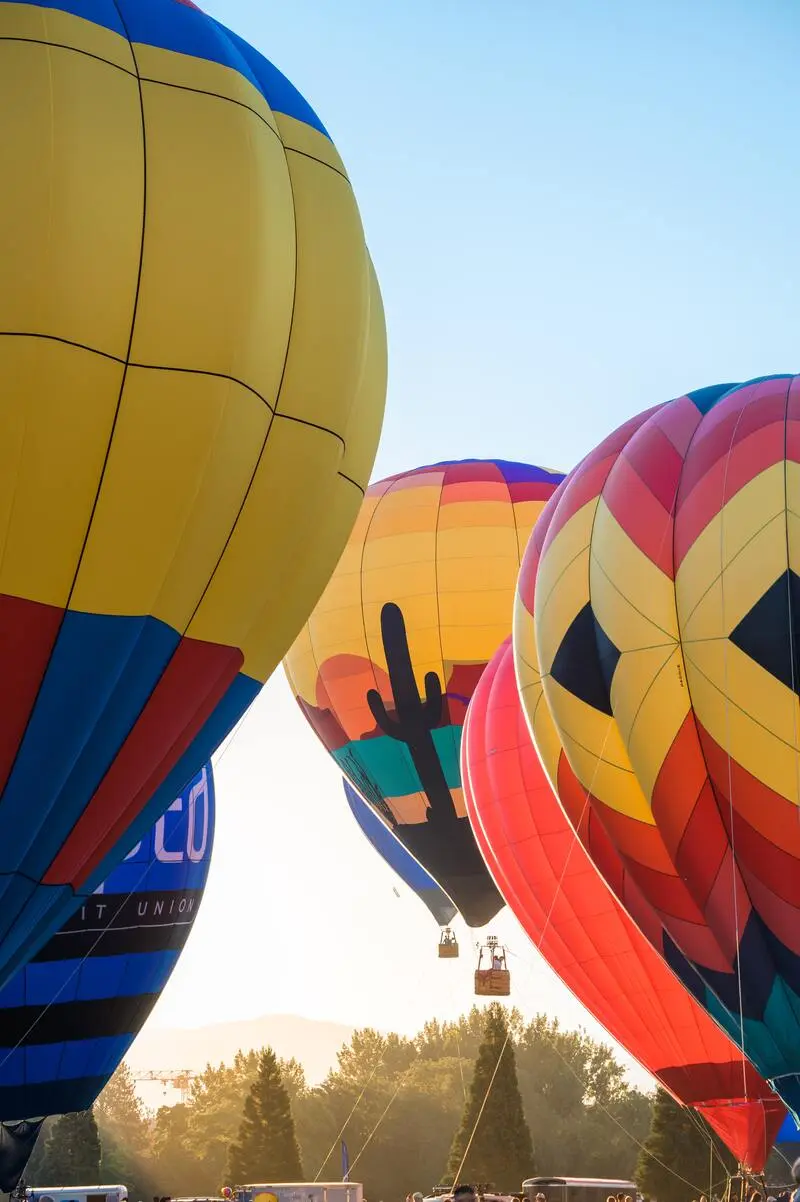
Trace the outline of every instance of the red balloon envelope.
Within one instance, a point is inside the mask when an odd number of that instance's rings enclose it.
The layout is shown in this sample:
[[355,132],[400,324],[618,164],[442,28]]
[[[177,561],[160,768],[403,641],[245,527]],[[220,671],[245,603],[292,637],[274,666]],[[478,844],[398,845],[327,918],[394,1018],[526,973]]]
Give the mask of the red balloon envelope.
[[483,674],[469,706],[462,739],[462,776],[468,814],[478,843],[504,899],[550,966],[607,1031],[681,1103],[697,1108],[740,1161],[761,1172],[786,1109],[742,1053],[714,1023],[642,935],[602,879],[569,824],[549,784],[530,736],[517,691],[510,640],[505,641]]

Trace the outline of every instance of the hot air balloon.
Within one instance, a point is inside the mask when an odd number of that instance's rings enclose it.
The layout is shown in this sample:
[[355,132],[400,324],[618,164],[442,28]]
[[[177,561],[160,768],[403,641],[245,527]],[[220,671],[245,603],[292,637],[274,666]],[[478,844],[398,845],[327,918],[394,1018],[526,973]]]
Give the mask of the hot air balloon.
[[510,639],[505,641],[480,680],[467,713],[462,744],[462,773],[468,810],[479,845],[509,906],[550,966],[607,1031],[679,1101],[698,1110],[736,1155],[753,1170],[761,1172],[786,1110],[738,1049],[712,1021],[650,945],[609,890],[575,836],[554,795],[531,740],[517,690]]
[[510,633],[515,582],[528,535],[543,505],[563,477],[558,473],[518,463],[471,460],[436,464],[400,474],[371,485],[349,543],[322,598],[284,661],[290,684],[310,724],[349,780],[386,820],[409,851],[444,888],[469,926],[483,926],[503,905],[475,845],[464,807],[459,766],[459,747],[464,714],[480,675],[499,642]]
[[794,879],[800,853],[796,631],[797,509],[800,391],[796,377],[782,376],[697,391],[649,411],[622,427],[584,460],[565,485],[523,567],[515,632],[519,679],[541,675],[542,688],[523,700],[536,729],[535,704],[546,706],[580,790],[665,930],[664,951],[710,1013],[730,1032],[794,1111],[800,1102],[800,898]]
[[0,1190],[12,1190],[34,1144],[13,1138],[19,1121],[90,1108],[130,1047],[170,977],[195,921],[205,886],[213,843],[215,808],[212,768],[207,764],[108,878],[24,968],[0,992],[0,1114],[6,1138],[0,1144]]
[[343,784],[348,804],[360,828],[370,843],[394,872],[424,903],[438,924],[444,928],[448,927],[458,911],[452,902],[437,883],[406,849],[390,828],[345,778]]
[[0,984],[44,941],[136,842],[242,715],[297,633],[327,581],[356,517],[377,446],[385,389],[385,329],[380,297],[350,183],[331,138],[307,102],[267,58],[184,0],[0,0],[0,133],[4,178],[0,207],[0,422],[0,935]]

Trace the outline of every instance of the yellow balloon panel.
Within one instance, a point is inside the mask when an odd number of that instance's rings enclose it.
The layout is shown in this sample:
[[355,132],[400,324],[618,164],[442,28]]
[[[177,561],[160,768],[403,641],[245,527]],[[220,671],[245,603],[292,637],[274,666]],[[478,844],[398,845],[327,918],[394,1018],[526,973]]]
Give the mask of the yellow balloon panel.
[[[19,21],[11,20],[11,34],[5,34],[6,4],[0,13],[0,153],[4,183],[0,193],[0,255],[2,263],[0,294],[0,330],[33,336],[57,338],[124,360],[127,355],[137,290],[144,203],[144,166],[140,93],[135,76],[86,54],[49,44],[10,40]],[[3,379],[3,392],[9,392],[9,383]]]
[[37,46],[41,49],[49,48],[49,52],[65,49],[76,51],[128,73],[135,79],[137,74],[135,58],[127,38],[119,36],[122,28],[111,22],[101,23],[85,18],[75,11],[75,7],[67,4],[60,8],[53,4],[41,5],[26,3],[3,2],[3,36],[10,41]]
[[626,651],[655,645],[676,646],[678,639],[678,626],[673,582],[651,559],[645,558],[601,498],[596,512],[592,537],[590,570],[592,605],[603,628],[617,647]]
[[131,356],[134,363],[227,377],[239,381],[274,408],[280,388],[292,318],[295,288],[296,231],[291,186],[284,151],[275,133],[249,108],[212,96],[147,82],[143,87],[143,104],[147,141],[147,206],[141,274]]
[[[0,594],[32,598],[42,605],[65,607],[74,579],[75,565],[80,557],[112,428],[124,371],[123,363],[55,339],[0,336],[0,379],[5,383],[0,393],[0,530],[2,534],[2,555],[0,559]],[[134,496],[140,492],[138,480]]]
[[635,764],[638,782],[650,806],[663,762],[690,711],[688,692],[685,686],[685,666],[678,650],[659,647],[624,656],[612,687],[612,702],[617,723],[631,760]]
[[[188,54],[177,54],[160,46],[137,42],[134,48],[136,67],[144,82],[166,85],[164,89],[171,88],[232,102],[244,110],[248,110],[276,134],[276,143],[281,140],[277,114],[273,113],[265,97],[254,83],[238,70],[218,62]],[[148,87],[145,92],[152,93]]]
[[[273,615],[273,631],[281,629],[274,619],[284,606],[292,613],[304,600],[304,574],[291,569],[298,559],[302,564],[308,552],[297,545],[295,522],[309,528],[322,512],[331,491],[331,479],[335,481],[340,449],[338,441],[328,432],[294,423],[277,415],[273,420],[235,525],[189,627],[190,636],[214,643],[216,632],[231,628],[251,670],[258,675],[270,665],[275,651],[272,632],[261,624],[265,612]],[[298,463],[302,462],[307,485],[300,496],[295,495],[294,485]],[[293,521],[283,520],[291,504]]]
[[349,336],[351,330],[369,327],[371,282],[369,261],[363,251],[363,230],[349,181],[331,168],[301,154],[287,152],[297,236],[296,283],[291,333],[278,404],[278,411],[299,421],[319,425],[336,433],[345,431],[358,390],[363,363],[363,345]]
[[344,178],[348,178],[345,166],[333,142],[319,130],[311,127],[303,121],[282,112],[276,112],[272,116],[284,147],[288,151],[295,151],[301,155],[330,167]]
[[[150,613],[175,629],[185,629],[221,555],[246,497],[272,415],[261,399],[241,385],[217,376],[129,367],[105,476],[72,598],[72,607],[130,614]],[[149,463],[146,482],[139,476],[145,454]]]
[[537,640],[539,662],[543,677],[548,673],[564,635],[585,603],[583,595],[588,568],[588,541],[596,506],[588,505],[553,539],[539,575],[536,596],[537,612],[547,619],[540,622],[541,632]]
[[[383,420],[383,399],[386,395],[388,367],[384,309],[374,265],[368,257],[368,299],[367,332],[363,347],[359,380],[344,432],[345,448],[339,470],[340,481],[354,486],[355,490],[345,489],[342,495],[360,503],[360,496],[366,488],[374,459]],[[343,534],[352,527],[351,503],[341,534],[335,534],[335,554],[338,558]],[[326,580],[336,562],[335,557],[325,575]],[[340,530],[337,523],[331,529]]]
[[[402,606],[413,668],[419,687],[427,670],[444,671],[447,662],[485,663],[510,628],[513,593],[519,562],[515,512],[518,504],[526,505],[528,522],[534,506],[541,510],[542,501],[515,500],[501,475],[502,465],[475,464],[471,481],[469,462],[415,471],[371,487],[347,549],[309,622],[308,631],[318,666],[350,652],[361,641],[361,653],[377,671],[378,689],[388,668],[380,627],[381,609],[389,599]],[[294,648],[285,662],[302,698],[313,703],[315,683],[305,677],[307,662],[295,663]],[[364,702],[364,724],[372,721]],[[505,491],[505,504],[497,499]]]

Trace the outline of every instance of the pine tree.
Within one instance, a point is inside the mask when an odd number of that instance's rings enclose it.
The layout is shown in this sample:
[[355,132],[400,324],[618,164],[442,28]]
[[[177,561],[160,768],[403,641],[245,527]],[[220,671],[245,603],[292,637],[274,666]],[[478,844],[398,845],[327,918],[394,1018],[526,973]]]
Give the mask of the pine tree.
[[64,1114],[53,1124],[48,1137],[43,1158],[38,1171],[38,1183],[57,1187],[62,1186],[91,1185],[100,1183],[101,1143],[93,1111]]
[[123,1062],[111,1077],[100,1094],[94,1107],[94,1112],[105,1151],[106,1135],[118,1144],[122,1141],[133,1151],[142,1152],[147,1148],[149,1140],[148,1126],[144,1107],[136,1092],[136,1081],[127,1063]]
[[94,1109],[102,1146],[100,1173],[102,1182],[125,1182],[132,1198],[153,1197],[161,1192],[150,1157],[151,1134],[144,1107],[136,1092],[135,1077],[124,1061],[112,1076],[97,1099]]
[[262,1181],[303,1181],[303,1173],[289,1097],[281,1078],[280,1070],[273,1049],[267,1048],[260,1054],[256,1079],[251,1086],[245,1104],[237,1142],[229,1148],[228,1169],[229,1180],[238,1184]]
[[658,1202],[687,1202],[691,1199],[721,1191],[727,1172],[735,1172],[735,1160],[696,1111],[679,1105],[666,1091],[659,1089],[656,1096],[650,1131],[638,1160],[636,1175],[637,1185],[644,1195],[658,1198]]
[[479,1048],[468,1098],[465,1105],[461,1125],[451,1148],[448,1168],[449,1180],[453,1180],[464,1160],[460,1175],[461,1182],[491,1184],[501,1190],[518,1190],[521,1181],[535,1172],[531,1136],[525,1120],[517,1076],[515,1053],[503,1008],[496,1002],[487,1009],[483,1041]]

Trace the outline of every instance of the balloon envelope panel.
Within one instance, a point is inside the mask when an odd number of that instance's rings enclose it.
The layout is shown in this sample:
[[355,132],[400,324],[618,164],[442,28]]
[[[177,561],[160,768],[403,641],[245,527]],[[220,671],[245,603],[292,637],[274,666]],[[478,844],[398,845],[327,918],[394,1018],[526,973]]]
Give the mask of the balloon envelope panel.
[[697,1108],[741,1161],[760,1172],[786,1110],[775,1095],[650,946],[607,887],[574,834],[552,790],[530,736],[518,694],[511,647],[508,639],[486,669],[468,710],[462,746],[467,805],[478,842],[512,911],[547,962],[607,1031],[681,1102]]
[[449,925],[457,913],[455,906],[433,878],[415,859],[376,812],[345,779],[343,783],[348,804],[359,826],[370,843],[397,875],[425,904],[438,924],[443,927]]
[[800,1145],[800,1127],[797,1122],[791,1114],[787,1114],[778,1132],[775,1142],[776,1146],[780,1147],[787,1144]]
[[371,485],[349,543],[325,593],[285,661],[290,682],[309,722],[357,790],[387,820],[405,845],[444,888],[469,926],[483,926],[503,905],[476,848],[464,808],[459,762],[461,730],[466,708],[487,661],[510,630],[514,590],[521,557],[536,517],[562,478],[560,473],[513,462],[469,460],[428,466]]
[[211,764],[204,768],[97,891],[0,992],[0,1121],[89,1109],[125,1055],[169,979],[193,925],[205,887],[213,844],[215,803]]
[[796,377],[782,376],[693,392],[645,414],[611,436],[578,467],[560,497],[539,554],[522,568],[520,587],[546,699],[572,770],[637,885],[654,908],[672,946],[671,961],[682,975],[687,966],[699,998],[795,1109],[800,1103],[800,920],[796,865],[800,857],[796,608],[798,487],[800,391]]
[[204,762],[246,709],[296,634],[328,580],[358,511],[377,446],[385,392],[386,348],[381,301],[350,183],[331,138],[305,99],[265,57],[194,6],[175,0],[0,0],[0,142],[6,183],[0,195],[3,271],[0,289],[0,542],[0,983],[61,923],[78,895],[87,896]]

